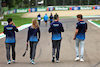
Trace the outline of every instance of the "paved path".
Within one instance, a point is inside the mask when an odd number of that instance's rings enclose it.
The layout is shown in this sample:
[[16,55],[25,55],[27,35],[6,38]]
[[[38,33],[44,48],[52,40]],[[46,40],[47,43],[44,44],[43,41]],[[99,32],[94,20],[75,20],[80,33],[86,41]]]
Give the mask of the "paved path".
[[[73,39],[74,34],[75,30],[75,26],[76,26],[77,19],[62,18],[64,19],[60,19],[60,20],[63,24],[65,31],[62,35],[63,38],[61,47],[60,58],[60,63],[53,63],[51,62],[52,58],[52,51],[51,38],[51,34],[48,33],[49,23],[47,27],[46,28],[43,21],[40,27],[41,29],[41,39],[39,43],[38,44],[37,48],[36,61],[35,60],[36,64],[37,65],[32,65],[30,62],[29,54],[29,50],[24,58],[23,56],[22,58],[22,54],[23,54],[25,50],[27,31],[27,29],[24,30],[17,33],[16,36],[17,41],[16,46],[16,63],[12,63],[11,65],[8,65],[6,64],[7,60],[6,62],[6,57],[5,42],[4,44],[5,38],[1,39],[0,42],[0,67],[34,67],[32,66],[37,67],[100,67],[99,62],[100,64],[100,28],[98,28],[95,26],[89,23],[88,24],[88,30],[86,34],[85,47],[85,53],[84,57],[85,62],[74,62],[75,56],[76,58],[75,53],[75,41]],[[83,19],[86,20],[87,22],[87,19]]]

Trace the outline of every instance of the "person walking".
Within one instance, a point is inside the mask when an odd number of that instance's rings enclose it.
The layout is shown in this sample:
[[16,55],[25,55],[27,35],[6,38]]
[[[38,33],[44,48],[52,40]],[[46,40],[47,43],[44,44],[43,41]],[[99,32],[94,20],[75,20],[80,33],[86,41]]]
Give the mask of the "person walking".
[[[83,62],[85,60],[83,59],[84,53],[84,46],[85,38],[85,34],[87,31],[87,24],[84,20],[83,22],[83,18],[82,14],[78,14],[77,16],[77,20],[80,21],[75,25],[77,25],[76,28],[75,34],[73,40],[76,40],[76,57],[75,61],[81,60],[79,61]],[[79,59],[79,42],[80,43],[81,51],[81,55]]]
[[41,16],[40,13],[37,17],[38,21],[39,26],[41,22]]
[[46,13],[44,17],[45,24],[47,27],[48,16]]
[[[61,36],[61,32],[64,32],[64,29],[62,23],[59,22],[59,18],[56,14],[54,17],[54,21],[55,22],[51,23],[49,30],[49,34],[51,31],[52,35],[52,62],[55,62],[55,58],[56,56],[56,61],[58,64],[59,60],[60,49],[62,37]],[[57,51],[55,56],[55,48]]]
[[60,16],[56,13],[54,16],[57,15],[55,16]]
[[51,12],[50,19],[50,25],[53,21],[53,16]]
[[31,63],[34,64],[35,64],[34,59],[35,61],[35,57],[37,44],[40,39],[40,32],[39,25],[36,19],[33,19],[32,22],[32,27],[31,25],[28,30],[27,43],[28,46],[28,40],[30,43],[30,55]]
[[8,61],[7,64],[11,64],[10,51],[10,45],[12,48],[12,62],[15,62],[15,55],[16,57],[15,50],[15,46],[16,40],[15,35],[15,31],[18,32],[18,30],[12,20],[12,18],[10,18],[6,21],[8,21],[8,25],[4,27],[4,33],[6,36],[5,45],[6,43],[6,56]]

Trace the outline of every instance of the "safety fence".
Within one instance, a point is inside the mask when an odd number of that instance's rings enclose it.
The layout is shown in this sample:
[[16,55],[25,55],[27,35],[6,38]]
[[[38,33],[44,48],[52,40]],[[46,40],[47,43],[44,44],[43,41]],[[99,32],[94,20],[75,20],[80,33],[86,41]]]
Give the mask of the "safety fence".
[[66,6],[51,6],[47,7],[43,7],[33,8],[28,8],[16,9],[5,11],[4,10],[4,15],[7,15],[15,13],[21,13],[32,12],[36,12],[49,11],[53,11],[57,10],[55,11],[60,10],[95,10],[100,9],[100,6],[68,6],[70,7]]

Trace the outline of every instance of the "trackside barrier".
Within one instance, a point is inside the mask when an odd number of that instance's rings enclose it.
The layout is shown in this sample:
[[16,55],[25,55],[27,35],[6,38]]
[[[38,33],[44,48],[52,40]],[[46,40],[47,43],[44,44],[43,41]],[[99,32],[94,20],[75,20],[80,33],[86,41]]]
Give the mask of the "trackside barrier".
[[55,9],[55,7],[47,7],[47,11],[54,11]]
[[94,10],[99,9],[100,9],[100,6],[68,6],[70,7],[64,6],[48,6],[50,7],[45,7],[31,8],[25,8],[19,9],[9,10],[4,12],[4,15],[10,15],[8,14],[18,13],[31,12],[35,12],[48,11],[61,10],[89,10],[96,9]]
[[37,10],[37,12],[46,11],[47,11],[47,7],[40,7],[42,8],[38,7]]
[[65,7],[61,6],[62,7],[55,7],[55,10],[69,10],[69,7]]
[[80,10],[92,10],[94,8],[92,7],[86,7],[82,6],[81,8],[80,6]]

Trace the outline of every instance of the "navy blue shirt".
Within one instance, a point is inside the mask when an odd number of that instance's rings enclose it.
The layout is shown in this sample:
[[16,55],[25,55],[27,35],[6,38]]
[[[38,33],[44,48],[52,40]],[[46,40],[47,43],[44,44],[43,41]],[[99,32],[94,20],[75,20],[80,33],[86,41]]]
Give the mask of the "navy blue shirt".
[[77,33],[76,38],[83,40],[85,39],[85,32],[87,28],[87,23],[83,21],[81,21],[77,23],[76,29],[79,29],[78,34]]
[[37,16],[38,20],[41,20],[41,15],[39,15]]
[[50,21],[53,21],[53,16],[51,14],[50,19]]
[[62,23],[61,23],[57,21],[53,21],[55,22],[51,23],[49,30],[49,32],[52,32],[52,40],[61,40],[63,38],[61,36],[61,32],[65,32],[64,31]]
[[18,28],[17,30],[16,26],[10,25],[8,25],[4,27],[4,34],[6,34],[6,38],[5,43],[15,43],[16,42],[15,37],[15,31],[18,32]]
[[[39,28],[35,29],[33,29],[30,25],[28,32],[27,41],[28,43],[28,40],[32,42],[37,42],[38,40],[39,38],[40,40],[40,29]],[[38,32],[38,36],[37,38],[37,34]]]

